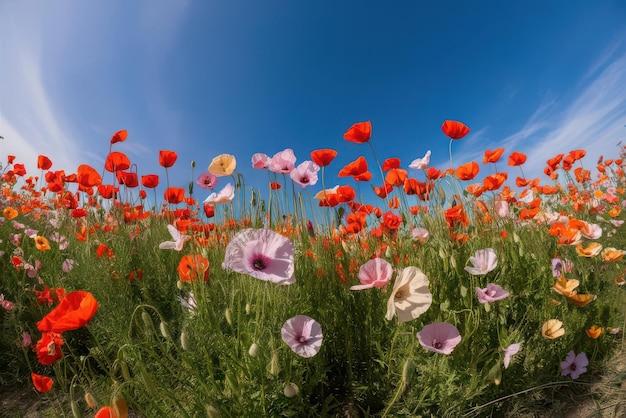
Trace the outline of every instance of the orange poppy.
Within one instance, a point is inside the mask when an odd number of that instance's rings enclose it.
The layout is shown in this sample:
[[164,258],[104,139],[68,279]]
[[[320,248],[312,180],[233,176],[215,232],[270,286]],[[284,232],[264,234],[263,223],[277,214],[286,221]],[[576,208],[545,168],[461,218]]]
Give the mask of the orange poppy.
[[98,186],[98,192],[103,198],[108,199],[112,199],[115,194],[119,192],[119,188],[109,184],[107,185],[102,185],[102,184]]
[[159,163],[162,167],[167,168],[172,167],[176,161],[178,156],[176,152],[174,151],[164,150],[160,150],[159,153]]
[[350,176],[357,177],[363,175],[368,172],[368,167],[366,159],[362,155],[355,160],[355,161],[351,162],[342,168],[338,173],[338,177],[346,177]]
[[548,160],[547,163],[548,167],[552,169],[552,171],[554,171],[559,168],[558,167],[558,166],[561,162],[564,156],[564,154],[558,154],[558,155]]
[[184,282],[194,282],[201,278],[206,282],[209,277],[209,260],[198,254],[193,255],[186,255],[182,257],[177,268],[180,280]]
[[596,325],[592,325],[589,329],[585,330],[586,333],[589,338],[596,339],[600,336],[603,330],[601,327],[597,327]]
[[385,177],[385,183],[394,186],[402,186],[407,178],[408,173],[405,169],[399,168],[391,168]]
[[442,130],[444,134],[453,140],[457,140],[461,139],[469,133],[470,130],[471,129],[464,124],[460,122],[451,120],[446,120],[442,125]]
[[434,180],[438,179],[441,175],[441,171],[440,170],[433,167],[429,167],[426,172],[427,178],[430,180]]
[[583,307],[587,305],[589,303],[595,300],[597,297],[596,295],[588,294],[572,294],[574,295],[566,296],[566,297],[575,304],[579,307]]
[[87,188],[100,185],[102,183],[102,179],[100,175],[94,168],[90,166],[85,164],[80,164],[77,169],[77,180],[80,185]]
[[489,163],[496,163],[501,157],[505,149],[503,148],[498,148],[492,151],[487,149],[484,153],[483,164]]
[[35,373],[31,373],[31,377],[33,384],[37,391],[44,393],[46,393],[50,391],[53,385],[53,380],[49,377],[41,375]]
[[374,192],[378,197],[383,198],[383,199],[387,197],[389,193],[393,190],[393,186],[389,184],[385,184],[381,187],[378,187],[372,186],[372,188]]
[[394,196],[390,201],[389,199],[388,205],[390,209],[398,209],[400,206],[400,204],[398,196]]
[[271,190],[278,190],[282,188],[282,185],[278,182],[271,182],[270,185]]
[[318,149],[320,150],[315,150],[311,152],[311,157],[313,162],[317,164],[318,166],[323,167],[328,166],[338,154],[337,151],[330,149]]
[[105,164],[104,168],[109,172],[112,172],[129,169],[131,164],[129,158],[122,152],[115,151],[110,153],[105,160]]
[[508,165],[513,166],[519,166],[525,163],[527,158],[525,154],[520,152],[515,151],[514,150],[509,157],[508,161]]
[[445,218],[449,228],[453,228],[455,225],[460,224],[464,226],[469,225],[469,220],[465,212],[463,205],[458,204],[444,211]]
[[55,332],[61,332],[73,330],[80,328],[86,325],[95,314],[98,308],[98,303],[91,293],[83,290],[79,290],[70,293],[60,301],[58,305],[41,320],[37,323],[37,327],[40,331]]
[[176,204],[181,203],[184,198],[185,191],[183,188],[175,187],[169,187],[165,190],[164,195],[164,197],[167,202],[171,204]]
[[467,186],[465,190],[469,193],[476,197],[480,197],[483,194],[484,190],[483,186],[479,183],[475,183]]
[[483,179],[483,186],[486,191],[493,191],[499,189],[504,183],[508,177],[508,173],[504,172],[499,172],[494,174],[487,176]]
[[572,157],[570,158],[574,161],[571,162],[574,162],[581,159],[585,157],[586,153],[586,151],[584,150],[573,150],[569,152],[568,157]]
[[393,157],[395,158],[389,158],[384,161],[382,167],[382,171],[388,171],[388,170],[400,168],[400,164],[401,164],[400,160],[401,159]]
[[577,293],[575,289],[579,286],[579,281],[575,279],[567,279],[560,275],[553,287],[553,289],[557,292],[562,295],[568,297]]
[[128,134],[126,130],[120,130],[116,132],[115,133],[110,140],[110,144],[113,144],[118,142],[122,142],[126,140]]
[[477,175],[479,171],[479,165],[473,161],[462,165],[458,167],[456,171],[456,175],[459,180],[466,181],[471,180]]
[[383,225],[387,228],[391,230],[394,230],[399,228],[403,221],[402,217],[392,212],[387,212],[383,214]]
[[371,137],[372,130],[372,126],[370,120],[365,122],[359,122],[352,125],[344,134],[344,139],[351,142],[360,143],[364,143],[369,141]]
[[35,238],[35,242],[36,248],[40,251],[44,252],[51,249],[49,242],[45,237],[37,235]]
[[47,170],[51,168],[52,164],[52,162],[47,156],[43,155],[39,155],[38,158],[37,168],[44,170]]

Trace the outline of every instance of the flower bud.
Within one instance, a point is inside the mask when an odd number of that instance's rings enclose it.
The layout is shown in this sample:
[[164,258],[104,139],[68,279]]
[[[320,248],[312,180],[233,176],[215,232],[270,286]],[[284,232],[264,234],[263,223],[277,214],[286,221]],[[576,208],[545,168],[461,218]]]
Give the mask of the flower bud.
[[299,387],[294,383],[293,382],[289,382],[285,384],[284,389],[284,395],[288,398],[292,398],[298,395],[299,391]]
[[278,352],[277,350],[273,350],[273,351],[270,363],[269,372],[272,375],[276,376],[280,372],[280,368]]
[[180,341],[182,349],[184,350],[188,350],[189,346],[189,336],[186,330],[183,330],[181,333],[180,337]]
[[246,315],[249,315],[251,311],[251,307],[250,303],[246,303],[245,307],[245,311]]
[[259,352],[259,348],[258,344],[254,343],[250,346],[248,353],[251,357],[255,358],[258,356]]
[[163,337],[167,339],[171,338],[171,335],[168,328],[167,324],[163,321],[161,321],[159,325],[159,328],[161,333]]
[[232,321],[231,312],[229,308],[227,308],[224,313],[225,317],[226,320],[229,325],[232,325]]

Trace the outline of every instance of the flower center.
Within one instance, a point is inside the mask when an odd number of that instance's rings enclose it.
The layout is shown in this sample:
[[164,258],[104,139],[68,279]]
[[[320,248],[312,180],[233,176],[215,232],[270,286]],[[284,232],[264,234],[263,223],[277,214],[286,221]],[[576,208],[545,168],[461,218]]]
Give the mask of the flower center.
[[306,337],[301,335],[297,337],[298,342],[302,344],[307,342],[307,338]]
[[309,183],[309,179],[308,177],[304,177],[301,179],[301,183]]
[[573,371],[575,371],[577,368],[576,364],[574,363],[573,362],[570,366],[570,369]]
[[264,270],[267,266],[265,259],[261,256],[260,256],[253,260],[253,261],[252,265],[255,270]]
[[434,339],[432,343],[432,346],[436,349],[441,349],[443,346],[443,344],[439,341],[436,339]]

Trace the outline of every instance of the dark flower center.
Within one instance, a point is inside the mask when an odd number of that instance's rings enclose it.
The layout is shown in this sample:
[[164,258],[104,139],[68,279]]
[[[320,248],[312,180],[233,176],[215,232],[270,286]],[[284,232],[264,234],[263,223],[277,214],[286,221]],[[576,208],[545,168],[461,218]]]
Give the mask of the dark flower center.
[[573,363],[570,365],[570,369],[573,371],[575,371],[577,367],[575,363]]
[[304,177],[300,180],[302,184],[303,183],[307,183],[309,182],[309,178],[308,177]]
[[255,259],[252,264],[254,269],[257,270],[264,270],[267,266],[267,265],[264,258],[263,257],[259,257]]
[[302,344],[307,342],[307,338],[304,336],[301,335],[297,337],[297,341]]
[[433,341],[432,346],[436,349],[441,349],[443,346],[443,344],[439,341],[436,339],[434,340]]

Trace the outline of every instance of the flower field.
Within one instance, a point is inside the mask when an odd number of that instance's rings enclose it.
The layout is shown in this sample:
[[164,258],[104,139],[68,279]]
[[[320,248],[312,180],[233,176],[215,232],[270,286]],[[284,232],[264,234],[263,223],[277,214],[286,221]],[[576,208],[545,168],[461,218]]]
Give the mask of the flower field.
[[[626,147],[619,145],[598,161],[587,161],[584,150],[565,150],[547,160],[542,176],[528,179],[523,173],[526,155],[514,150],[485,150],[483,160],[457,163],[452,146],[471,132],[462,122],[445,121],[441,132],[451,141],[448,168],[430,166],[430,151],[406,165],[396,157],[379,161],[370,121],[356,123],[343,134],[344,140],[360,144],[362,153],[339,171],[339,179],[324,177],[338,153],[332,149],[312,150],[299,165],[292,150],[251,155],[251,166],[268,179],[265,191],[247,187],[234,155],[218,155],[198,174],[193,162],[190,185],[169,185],[169,172],[182,166],[174,150],[159,151],[162,174],[140,174],[125,154],[115,150],[116,144],[131,139],[124,130],[113,134],[104,168],[81,164],[74,174],[55,170],[48,156],[39,156],[37,173],[28,173],[17,155],[3,160],[0,200],[1,336],[0,384],[7,386],[28,384],[50,400],[49,416],[100,417],[415,416],[504,416],[540,408],[541,394],[600,378],[617,350],[623,349],[626,312],[624,211]],[[368,202],[360,191],[364,187],[374,192]]]

